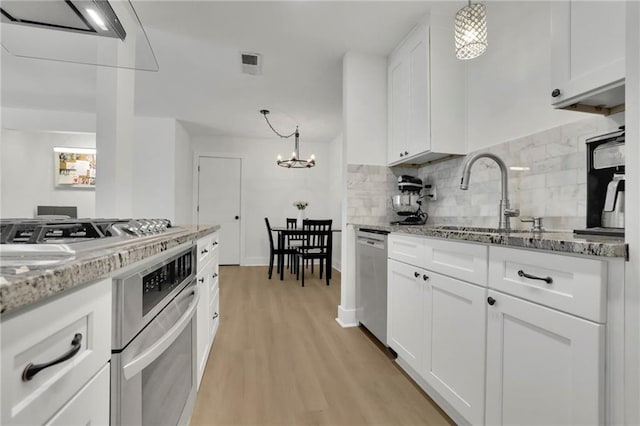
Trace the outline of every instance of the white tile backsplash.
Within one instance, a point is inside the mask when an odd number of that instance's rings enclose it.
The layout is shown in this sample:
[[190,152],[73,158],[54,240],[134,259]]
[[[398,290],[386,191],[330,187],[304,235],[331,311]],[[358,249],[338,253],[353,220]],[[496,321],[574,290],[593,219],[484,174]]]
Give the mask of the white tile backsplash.
[[[483,149],[501,157],[508,166],[529,167],[523,171],[509,171],[509,197],[513,208],[519,208],[522,216],[543,216],[546,229],[574,229],[586,227],[586,155],[585,138],[615,129],[616,125],[614,121],[595,116]],[[464,157],[449,157],[417,168],[362,165],[348,165],[348,221],[354,223],[381,224],[400,219],[391,209],[390,197],[397,193],[397,176],[404,174],[419,176],[425,184],[435,184],[437,192],[437,201],[425,201],[424,209],[429,215],[428,224],[464,224],[482,226],[497,226],[500,195],[500,174],[498,166],[492,160],[480,159],[473,165],[468,191],[461,191],[459,187]],[[515,229],[526,229],[530,225],[521,223],[516,217],[510,222]]]

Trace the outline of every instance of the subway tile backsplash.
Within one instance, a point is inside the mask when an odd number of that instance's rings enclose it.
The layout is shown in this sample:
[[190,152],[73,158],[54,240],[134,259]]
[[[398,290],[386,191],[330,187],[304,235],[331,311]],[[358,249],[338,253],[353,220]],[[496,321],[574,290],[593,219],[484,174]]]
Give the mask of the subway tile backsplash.
[[[491,152],[504,160],[508,167],[519,167],[525,170],[509,170],[509,197],[512,207],[520,209],[521,216],[543,216],[546,229],[577,229],[586,227],[585,211],[586,195],[586,155],[585,138],[615,130],[624,118],[622,113],[609,118],[595,116],[503,143],[481,150]],[[480,226],[498,226],[498,205],[500,198],[500,174],[498,166],[492,160],[480,159],[472,166],[469,190],[463,191],[459,189],[464,156],[447,158],[418,167],[393,167],[362,165],[348,165],[347,175],[348,183],[347,215],[349,223],[380,224],[400,219],[391,209],[390,197],[397,193],[397,176],[404,174],[417,175],[427,184],[435,184],[437,192],[437,201],[425,201],[424,209],[429,215],[428,224],[470,224]],[[529,227],[515,218],[510,222],[515,229],[525,229]]]

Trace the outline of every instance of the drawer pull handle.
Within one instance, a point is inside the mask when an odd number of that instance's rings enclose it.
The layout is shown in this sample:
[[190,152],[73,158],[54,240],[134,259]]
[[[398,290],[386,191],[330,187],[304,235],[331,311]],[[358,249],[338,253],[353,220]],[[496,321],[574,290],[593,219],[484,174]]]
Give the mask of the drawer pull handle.
[[214,273],[212,276],[212,278],[216,279],[214,278],[218,277],[218,273]]
[[214,320],[219,317],[219,315],[216,311],[216,314],[215,312],[212,318]]
[[213,246],[215,246],[219,244],[218,241],[214,241],[213,244]]
[[414,272],[414,277],[417,278],[421,275],[420,274],[419,272]]
[[201,252],[201,254],[205,254],[209,252],[208,251],[207,249],[203,249]]
[[525,273],[523,270],[519,270],[518,273],[519,276],[522,277],[535,280],[539,280],[544,281],[548,284],[552,284],[553,282],[552,278],[550,277],[539,277]]
[[69,351],[58,358],[52,361],[45,363],[41,364],[37,364],[29,363],[23,371],[22,376],[22,380],[26,382],[31,380],[38,372],[47,368],[63,362],[69,360],[77,354],[81,348],[82,334],[76,333],[71,343],[72,347]]
[[429,280],[429,276],[425,275],[423,275],[423,280],[425,281]]
[[203,283],[204,281],[204,277],[201,278],[200,279],[199,277],[198,282]]

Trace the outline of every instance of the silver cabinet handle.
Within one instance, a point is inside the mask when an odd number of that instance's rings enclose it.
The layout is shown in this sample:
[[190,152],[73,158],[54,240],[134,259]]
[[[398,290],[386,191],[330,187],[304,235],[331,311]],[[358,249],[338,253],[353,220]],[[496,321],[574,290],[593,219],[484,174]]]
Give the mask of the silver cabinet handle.
[[519,276],[522,277],[529,279],[545,281],[548,285],[553,283],[553,279],[550,277],[540,277],[532,275],[526,273],[522,270],[519,270],[518,273]]

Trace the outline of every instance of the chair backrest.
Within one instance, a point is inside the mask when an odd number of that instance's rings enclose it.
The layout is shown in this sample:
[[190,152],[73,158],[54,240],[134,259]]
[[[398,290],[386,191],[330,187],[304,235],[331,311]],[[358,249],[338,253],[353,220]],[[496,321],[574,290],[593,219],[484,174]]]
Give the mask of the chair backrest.
[[268,232],[270,246],[270,250],[273,251],[274,249],[274,245],[272,231],[268,218],[265,217],[265,221]]
[[297,219],[295,218],[286,218],[286,225],[287,229],[297,229]]
[[305,235],[306,239],[304,245],[310,247],[314,247],[326,249],[331,241],[330,237],[332,223],[332,219],[322,220],[316,220],[308,219],[303,222],[303,229],[313,232]]

